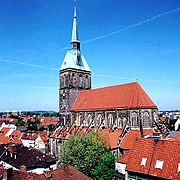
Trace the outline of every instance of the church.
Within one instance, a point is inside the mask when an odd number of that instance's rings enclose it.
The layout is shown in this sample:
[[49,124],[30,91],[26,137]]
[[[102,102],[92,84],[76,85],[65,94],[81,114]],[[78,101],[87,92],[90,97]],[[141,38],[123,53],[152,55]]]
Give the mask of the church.
[[105,87],[96,89],[91,89],[91,71],[86,60],[83,55],[81,49],[81,45],[78,33],[77,15],[76,8],[76,3],[74,9],[74,14],[73,23],[71,44],[72,46],[70,50],[68,50],[66,54],[60,69],[59,77],[60,81],[59,92],[59,107],[60,121],[61,125],[66,126],[70,126],[94,128],[114,128],[122,129],[127,123],[130,128],[139,128],[141,124],[142,128],[150,128],[154,126],[154,121],[158,122],[158,108],[138,82],[134,82],[120,85],[112,86]]

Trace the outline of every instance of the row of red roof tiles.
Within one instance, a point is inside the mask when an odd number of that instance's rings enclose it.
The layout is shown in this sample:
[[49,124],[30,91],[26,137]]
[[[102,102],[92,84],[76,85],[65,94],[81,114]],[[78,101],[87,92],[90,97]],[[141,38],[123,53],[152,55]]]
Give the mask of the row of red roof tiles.
[[12,121],[14,119],[10,118],[0,118],[0,121]]
[[[60,127],[56,129],[56,131],[52,134],[52,138],[56,138],[60,140],[67,139],[68,139],[76,133],[80,133],[83,134],[87,133],[91,131],[94,132],[98,132],[101,137],[108,146],[112,149],[114,149],[120,146],[120,148],[124,149],[128,149],[132,148],[133,145],[136,138],[140,138],[141,136],[140,131],[138,130],[131,130],[126,134],[121,142],[120,141],[120,136],[122,133],[122,129],[119,129],[113,130],[109,128],[102,129],[92,128],[94,129],[88,128],[77,128],[79,127],[73,128],[75,127],[68,129],[69,128],[64,128]],[[153,133],[153,129],[148,129],[144,130],[144,135],[152,135]]]
[[43,117],[42,119],[41,117],[40,123],[41,121],[41,126],[45,126],[46,127],[50,125],[52,125],[56,126],[57,125],[59,121],[59,117]]

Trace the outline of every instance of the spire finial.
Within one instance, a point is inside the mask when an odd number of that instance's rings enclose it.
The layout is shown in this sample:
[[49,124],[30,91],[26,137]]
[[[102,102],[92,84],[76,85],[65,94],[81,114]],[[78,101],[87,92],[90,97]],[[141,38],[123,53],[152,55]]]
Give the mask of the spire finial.
[[139,75],[137,73],[136,77],[137,75],[136,80],[137,83],[139,80]]
[[77,18],[76,7],[76,0],[74,0],[74,18]]
[[80,51],[80,43],[78,33],[77,18],[77,12],[76,8],[77,8],[76,4],[76,0],[74,0],[74,18],[73,23],[72,36],[71,43],[73,47],[77,47]]

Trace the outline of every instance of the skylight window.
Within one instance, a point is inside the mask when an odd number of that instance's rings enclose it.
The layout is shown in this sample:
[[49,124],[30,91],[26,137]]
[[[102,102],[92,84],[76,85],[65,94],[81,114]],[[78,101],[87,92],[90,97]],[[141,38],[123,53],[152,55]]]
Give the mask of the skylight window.
[[146,164],[147,158],[142,158],[141,165],[141,166],[145,166]]
[[156,160],[156,163],[155,168],[158,169],[162,169],[164,161],[160,160]]

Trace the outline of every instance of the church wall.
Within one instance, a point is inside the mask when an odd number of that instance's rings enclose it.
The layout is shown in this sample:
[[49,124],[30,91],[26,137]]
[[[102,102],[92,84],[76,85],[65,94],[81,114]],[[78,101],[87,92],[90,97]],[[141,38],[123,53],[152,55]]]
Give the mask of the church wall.
[[127,124],[131,128],[139,128],[140,126],[140,119],[142,122],[143,128],[149,128],[153,127],[154,123],[153,122],[153,118],[157,118],[154,116],[158,116],[158,112],[157,109],[130,109],[120,110],[116,109],[118,110],[102,110],[73,112],[72,113],[72,118],[71,123],[77,125],[77,126],[92,127],[96,127],[115,128],[121,128],[121,129]]

